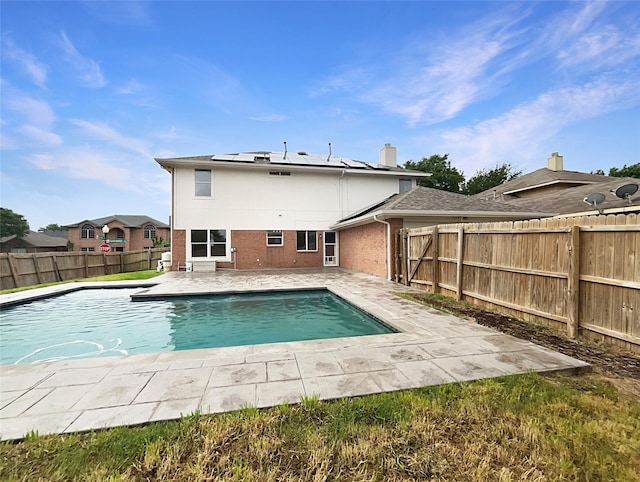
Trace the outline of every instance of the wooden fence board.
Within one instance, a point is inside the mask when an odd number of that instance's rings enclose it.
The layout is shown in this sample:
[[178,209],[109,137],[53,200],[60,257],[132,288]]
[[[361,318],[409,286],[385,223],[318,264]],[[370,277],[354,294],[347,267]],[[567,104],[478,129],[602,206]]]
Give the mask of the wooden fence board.
[[168,248],[155,248],[150,250],[122,253],[61,252],[49,253],[30,253],[26,254],[0,253],[0,289],[5,289],[28,286],[36,284],[70,280],[115,273],[150,269],[154,269],[163,254]]
[[[411,251],[417,257],[408,264],[415,273],[412,285],[425,288],[532,321],[567,330],[571,337],[578,334],[640,352],[640,235],[639,216],[633,215],[571,217],[498,223],[444,225],[420,230],[402,230]],[[424,249],[426,236],[433,236],[436,229],[438,238],[418,261],[420,247]]]

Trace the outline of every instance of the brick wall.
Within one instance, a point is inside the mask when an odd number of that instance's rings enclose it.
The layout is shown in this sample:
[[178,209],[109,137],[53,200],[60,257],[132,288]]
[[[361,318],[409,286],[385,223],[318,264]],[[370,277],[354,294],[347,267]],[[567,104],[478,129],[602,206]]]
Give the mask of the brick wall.
[[[387,256],[387,225],[377,222],[373,222],[369,224],[343,230],[339,234],[339,244],[340,266],[344,268],[386,278],[387,274],[386,260]],[[393,257],[395,251],[395,233],[403,227],[402,219],[391,219],[387,220],[391,225],[391,252]],[[392,279],[395,275],[395,261],[391,259]]]
[[[111,231],[108,235],[108,239],[116,239],[115,229],[121,229],[124,233],[125,243],[112,243],[112,249],[119,247],[123,247],[125,252],[137,251],[153,247],[153,239],[144,239],[144,227],[136,228],[127,227],[117,222],[113,222],[108,224]],[[79,251],[84,247],[93,247],[95,251],[99,251],[99,246],[105,241],[97,237],[103,235],[102,230],[102,226],[94,226],[94,239],[81,239],[82,224],[79,228],[68,228],[68,240],[74,244],[73,251]],[[170,228],[156,228],[156,236],[161,237],[166,240],[170,239]]]
[[[297,252],[296,247],[296,231],[283,231],[283,246],[266,246],[266,231],[260,230],[231,231],[231,247],[236,248],[236,269],[250,269],[323,267],[323,231],[318,231],[318,251],[306,252]],[[174,230],[172,241],[172,270],[178,270],[178,264],[186,263],[188,248],[186,244],[187,234],[185,230]],[[222,268],[234,268],[234,262],[218,262],[217,267]]]
[[171,241],[172,263],[172,270],[178,270],[178,265],[180,264],[184,265],[186,262],[186,230],[174,230],[172,234]]

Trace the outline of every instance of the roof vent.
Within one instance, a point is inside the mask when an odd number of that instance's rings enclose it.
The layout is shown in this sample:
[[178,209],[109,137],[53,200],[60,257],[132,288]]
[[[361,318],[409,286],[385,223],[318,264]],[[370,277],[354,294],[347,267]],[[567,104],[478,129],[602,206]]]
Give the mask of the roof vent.
[[308,152],[303,151],[298,151],[297,154],[303,156],[309,155],[306,153]]

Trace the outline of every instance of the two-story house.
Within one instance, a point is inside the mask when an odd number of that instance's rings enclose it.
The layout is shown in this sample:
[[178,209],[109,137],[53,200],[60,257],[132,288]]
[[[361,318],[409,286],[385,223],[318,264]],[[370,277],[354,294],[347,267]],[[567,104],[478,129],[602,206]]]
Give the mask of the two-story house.
[[171,233],[169,225],[145,215],[113,215],[95,219],[88,219],[64,226],[68,231],[68,239],[73,245],[75,251],[85,251],[89,252],[98,251],[101,244],[108,244],[113,252],[129,252],[152,248],[155,240],[161,238],[169,242]]
[[195,270],[210,269],[214,266],[245,269],[339,266],[340,234],[330,229],[338,220],[397,193],[407,191],[416,186],[416,180],[430,174],[398,168],[396,148],[387,144],[380,150],[380,163],[375,165],[342,157],[294,152],[280,152],[258,152],[155,159],[172,177],[172,205],[171,209],[173,270],[190,261]]

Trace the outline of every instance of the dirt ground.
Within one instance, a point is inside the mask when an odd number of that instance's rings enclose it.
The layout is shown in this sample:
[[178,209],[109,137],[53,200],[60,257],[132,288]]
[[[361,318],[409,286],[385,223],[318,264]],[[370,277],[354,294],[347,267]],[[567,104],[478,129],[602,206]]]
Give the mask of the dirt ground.
[[608,380],[621,390],[636,396],[640,397],[640,356],[609,346],[596,344],[582,339],[572,340],[548,328],[534,325],[512,317],[487,311],[462,303],[447,299],[433,299],[430,295],[418,296],[423,302],[437,309],[443,310],[478,323],[484,326],[490,327],[518,338],[528,340],[532,342],[586,362],[590,364],[594,373]]

